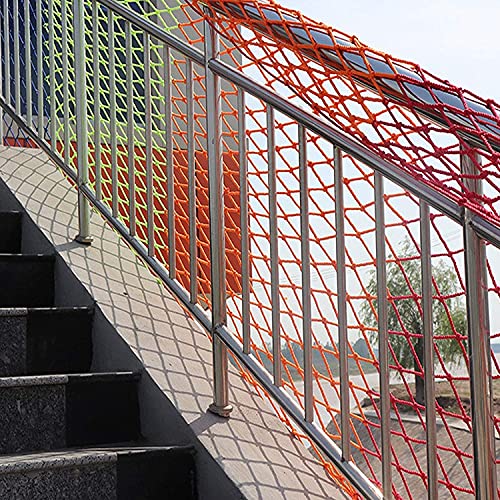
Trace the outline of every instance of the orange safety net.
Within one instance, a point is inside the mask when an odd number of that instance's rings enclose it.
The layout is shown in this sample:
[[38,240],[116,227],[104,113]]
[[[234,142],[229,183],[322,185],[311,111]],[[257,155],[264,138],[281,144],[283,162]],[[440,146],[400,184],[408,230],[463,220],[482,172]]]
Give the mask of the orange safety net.
[[[184,15],[191,19],[179,27],[190,43],[202,43],[202,5],[209,4],[211,22],[221,35],[222,59],[284,97],[329,121],[380,156],[461,206],[469,208],[494,225],[500,225],[499,182],[500,107],[423,70],[419,66],[369,48],[356,39],[270,1],[189,1],[182,6]],[[266,135],[266,105],[247,95],[246,110],[251,279],[251,328],[253,353],[271,370],[272,307],[280,307],[284,388],[303,405],[302,298],[297,123],[276,112],[275,141],[279,247],[279,304],[272,304],[270,270],[269,146]],[[385,204],[390,340],[391,398],[391,430],[393,493],[396,498],[422,498],[427,487],[427,468],[423,377],[419,199],[390,182],[385,183]],[[473,462],[466,324],[464,257],[461,227],[431,209],[436,398],[439,488],[441,495],[452,498],[474,495]],[[381,487],[381,452],[376,311],[374,187],[372,170],[344,153],[344,170],[347,286],[352,460],[376,484]],[[334,167],[332,145],[308,132],[309,191],[313,320],[313,355],[315,420],[334,442],[340,443],[340,410],[338,332],[336,281]],[[500,302],[498,250],[488,246],[488,272],[490,309]],[[241,298],[228,287],[231,297],[229,304],[229,328],[240,335],[243,320]],[[499,363],[492,352],[493,401],[497,436],[500,430]],[[491,317],[491,342],[500,340],[500,324]],[[238,209],[234,191],[226,200],[227,209]],[[237,115],[230,91],[225,96],[228,110]],[[461,158],[468,158],[474,169],[462,173]],[[329,467],[334,477],[346,487],[341,475]],[[225,140],[225,152],[235,149]],[[473,181],[482,182],[482,193]]]

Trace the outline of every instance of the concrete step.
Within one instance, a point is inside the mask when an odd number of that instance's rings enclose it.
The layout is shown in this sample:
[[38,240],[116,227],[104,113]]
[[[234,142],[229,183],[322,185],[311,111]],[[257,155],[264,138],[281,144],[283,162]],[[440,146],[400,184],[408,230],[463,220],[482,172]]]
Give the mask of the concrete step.
[[0,498],[15,500],[158,500],[170,499],[189,500],[196,498],[195,483],[194,455],[191,447],[175,447],[77,449],[42,453],[5,456],[0,458]]
[[141,375],[131,372],[120,372],[116,373],[6,377],[0,378],[0,429],[0,454],[8,454],[35,451],[46,451],[68,447],[98,445],[112,442],[134,441],[140,438],[140,420],[137,387]]
[[13,254],[17,254],[21,253],[22,225],[22,219],[23,215],[22,212],[14,211],[10,211],[8,212],[0,212],[0,253]]
[[94,311],[94,307],[58,307],[56,308],[8,308],[0,309],[0,376],[38,375],[86,372],[90,370],[92,359],[92,324]]
[[52,255],[31,255],[9,254],[0,254],[0,308],[13,307],[52,307],[54,304],[54,271],[55,257]]

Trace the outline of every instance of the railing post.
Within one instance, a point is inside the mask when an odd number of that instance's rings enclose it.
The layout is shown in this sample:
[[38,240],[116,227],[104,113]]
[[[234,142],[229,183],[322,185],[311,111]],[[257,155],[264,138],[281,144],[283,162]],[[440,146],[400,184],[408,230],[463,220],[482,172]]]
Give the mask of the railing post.
[[[472,211],[465,209],[464,236],[468,333],[468,348],[470,377],[471,411],[473,435],[475,485],[475,499],[482,500],[496,498],[496,456],[494,438],[491,375],[491,350],[489,333],[486,258],[484,241],[477,235],[471,224]],[[482,192],[481,182],[476,178],[479,172],[480,156],[474,153],[474,158],[463,152],[461,159],[461,170],[464,177],[464,186],[470,191],[480,196]]]
[[[218,34],[206,19],[204,23],[206,106],[207,142],[209,189],[210,250],[211,270],[211,291],[213,356],[214,400],[208,410],[222,417],[228,417],[233,407],[229,406],[228,385],[228,363],[227,348],[217,335],[216,331],[218,327],[226,323],[226,284],[225,261],[224,214],[223,183],[223,166],[221,152],[221,126],[220,103],[221,93],[219,77],[209,69],[209,61],[219,56],[219,43]],[[205,14],[210,16],[210,11],[207,7]]]
[[[88,181],[88,141],[87,118],[86,81],[85,56],[84,6],[84,0],[73,0],[74,56],[75,82],[76,120],[77,150],[77,177],[79,232],[75,239],[77,242],[89,245],[92,241],[90,234],[90,206],[89,202],[82,192],[82,187],[87,185]],[[50,138],[54,143],[54,137]]]

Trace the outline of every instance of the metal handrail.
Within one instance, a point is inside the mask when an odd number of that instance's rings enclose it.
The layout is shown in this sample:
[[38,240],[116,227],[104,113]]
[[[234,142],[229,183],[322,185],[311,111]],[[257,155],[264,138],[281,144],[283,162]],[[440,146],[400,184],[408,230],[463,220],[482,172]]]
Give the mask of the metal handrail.
[[[335,445],[313,421],[310,313],[304,313],[305,412],[280,386],[280,363],[275,362],[272,377],[249,351],[250,341],[248,324],[243,324],[243,345],[226,327],[226,307],[222,169],[220,152],[221,130],[219,106],[220,78],[231,83],[238,88],[238,111],[243,113],[245,92],[259,99],[266,104],[268,139],[273,139],[274,111],[279,111],[299,124],[299,156],[302,200],[307,190],[307,146],[305,142],[306,130],[323,138],[334,146],[336,163],[336,213],[342,206],[342,174],[337,169],[343,151],[375,171],[375,187],[377,261],[385,263],[385,227],[383,221],[384,188],[383,180],[388,179],[420,199],[422,236],[428,243],[429,205],[464,227],[467,279],[472,291],[467,294],[469,331],[468,346],[476,360],[471,368],[473,407],[474,451],[484,471],[476,469],[476,482],[479,498],[487,498],[494,486],[488,446],[483,446],[492,435],[487,413],[487,376],[484,372],[485,361],[489,355],[489,341],[483,320],[488,301],[480,285],[484,277],[484,240],[500,248],[500,230],[479,214],[473,214],[423,182],[419,182],[388,161],[384,160],[325,121],[298,107],[218,59],[217,33],[209,22],[205,21],[205,53],[190,46],[114,0],[93,0],[114,14],[144,33],[149,47],[151,37],[163,43],[168,48],[179,52],[190,61],[205,67],[207,95],[207,133],[208,137],[210,242],[212,283],[212,319],[196,302],[196,291],[184,289],[169,271],[154,257],[152,235],[152,148],[151,137],[146,141],[148,232],[149,239],[147,247],[136,238],[135,231],[128,228],[118,219],[116,211],[117,201],[114,194],[112,211],[88,185],[88,141],[86,133],[88,119],[85,112],[85,75],[83,30],[84,0],[74,0],[75,30],[75,62],[77,113],[78,170],[77,175],[58,154],[53,140],[49,146],[42,133],[40,124],[37,131],[20,113],[18,94],[20,90],[16,87],[16,108],[12,107],[10,98],[0,97],[0,105],[18,126],[52,158],[77,185],[79,194],[80,241],[89,243],[89,202],[101,213],[149,265],[187,309],[214,338],[214,401],[211,410],[226,417],[231,409],[229,404],[227,348],[231,351],[304,432],[366,498],[375,499],[383,495],[350,460],[349,444],[350,440],[345,396],[349,388],[347,357],[347,348],[340,349],[340,378],[342,425],[342,447]],[[378,265],[380,322],[380,374],[382,425],[383,492],[388,497],[391,493],[391,473],[387,344],[387,321],[383,318],[386,274],[385,265]],[[427,363],[432,354],[432,334],[428,322],[432,315],[432,290],[429,273],[429,255],[422,250],[422,276],[426,323],[424,335]],[[308,256],[307,221],[309,214],[306,203],[301,200],[302,256]],[[245,160],[245,133],[244,120],[239,120],[238,134],[240,162]],[[429,478],[437,482],[436,463],[429,459]],[[151,121],[151,96],[147,88],[145,104],[147,118]],[[309,269],[303,269],[304,295],[308,293]],[[338,301],[345,300],[345,288],[340,275]],[[428,443],[432,442],[432,425],[427,425]],[[432,386],[428,383],[429,397],[433,395]],[[337,223],[337,231],[343,233],[342,225]],[[481,187],[477,184],[470,187],[477,191]],[[275,151],[270,151],[271,165]],[[169,220],[169,237],[173,229]],[[346,340],[345,330],[339,338]],[[194,163],[192,150],[190,164]],[[278,287],[275,279],[271,286]],[[145,65],[150,63],[148,54]],[[473,167],[463,164],[464,169]],[[432,418],[430,411],[425,417]]]

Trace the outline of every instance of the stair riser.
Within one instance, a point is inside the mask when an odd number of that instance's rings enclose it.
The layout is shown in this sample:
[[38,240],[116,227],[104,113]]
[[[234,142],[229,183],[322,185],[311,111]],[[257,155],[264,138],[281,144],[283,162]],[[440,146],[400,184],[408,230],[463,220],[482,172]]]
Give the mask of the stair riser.
[[141,500],[145,499],[154,500],[174,499],[179,500],[193,500],[197,498],[196,489],[195,459],[192,450],[184,449],[176,449],[168,452],[146,453],[139,455],[119,456],[117,465],[118,471],[117,477],[118,481],[118,500]]
[[4,454],[57,449],[68,447],[102,444],[106,443],[132,441],[140,438],[140,424],[136,381],[76,383],[70,381],[66,384],[36,385],[0,388],[0,428],[4,430],[0,434],[0,453]]
[[18,212],[9,212],[5,213],[0,213],[0,228],[1,232],[0,243],[0,253],[5,253],[16,254],[21,253],[22,218],[22,214]]
[[2,283],[0,290],[0,307],[51,307],[54,303],[54,259],[50,258],[8,257],[4,257],[0,256],[0,276]]
[[195,469],[195,462],[192,449],[181,447],[175,448],[142,451],[118,450],[112,453],[108,452],[104,454],[97,452],[71,461],[54,461],[50,458],[38,460],[36,467],[23,461],[16,463],[5,472],[0,473],[0,498],[7,498],[17,500],[49,500],[60,499],[111,500],[196,500]]
[[12,500],[45,500],[68,499],[103,500],[117,500],[116,485],[116,470],[115,463],[102,464],[62,468],[36,470],[25,473],[19,473],[0,475],[0,498]]
[[0,376],[36,375],[70,373],[82,373],[90,370],[92,359],[92,310],[75,310],[68,312],[30,311],[25,314],[0,316]]

